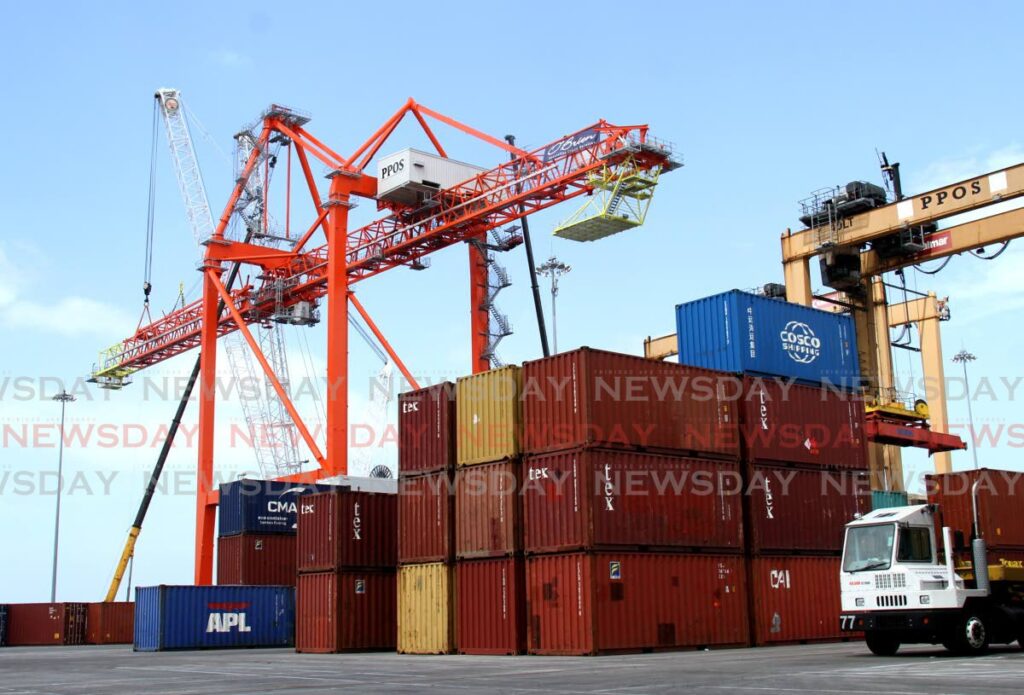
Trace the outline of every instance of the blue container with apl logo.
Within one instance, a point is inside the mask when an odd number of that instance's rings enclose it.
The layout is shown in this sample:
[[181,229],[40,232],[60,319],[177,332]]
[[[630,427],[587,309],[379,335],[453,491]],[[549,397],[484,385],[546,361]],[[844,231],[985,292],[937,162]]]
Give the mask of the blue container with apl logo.
[[678,305],[676,310],[679,358],[681,364],[730,372],[782,377],[813,385],[828,384],[846,389],[854,389],[860,385],[860,371],[853,317],[734,290]]
[[134,651],[194,650],[203,649],[273,647],[289,647],[294,645],[295,619],[294,588],[283,586],[161,586],[136,587]]
[[309,485],[250,479],[243,479],[220,486],[220,494],[218,516],[219,521],[218,534],[223,537],[238,535],[243,533],[266,534],[295,534],[297,529],[298,499],[305,494],[333,489],[327,485]]

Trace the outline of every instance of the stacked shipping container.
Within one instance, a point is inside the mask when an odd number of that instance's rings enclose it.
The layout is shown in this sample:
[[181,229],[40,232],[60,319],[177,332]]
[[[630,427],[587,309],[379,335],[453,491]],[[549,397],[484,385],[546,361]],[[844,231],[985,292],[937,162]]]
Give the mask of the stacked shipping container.
[[744,513],[752,641],[757,645],[841,638],[836,619],[840,606],[837,577],[845,522],[871,509],[863,403],[853,392],[860,382],[853,322],[849,317],[734,291],[677,306],[680,362],[724,369],[743,379],[739,409],[744,487]]
[[455,475],[455,532],[456,640],[458,652],[466,654],[521,654],[525,649],[526,594],[523,549],[523,465],[521,456],[522,376],[520,368],[511,366],[459,379],[457,386],[457,467]]
[[244,479],[220,486],[217,561],[217,583],[221,585],[295,585],[296,529],[299,497],[311,491],[312,487],[271,481]]
[[455,643],[454,602],[455,513],[453,492],[456,445],[456,417],[455,384],[444,382],[430,387],[402,394],[399,399],[399,501],[397,650],[402,653],[425,654],[445,654],[453,652]]
[[296,609],[296,650],[300,652],[321,653],[395,649],[396,587],[397,500],[395,494],[340,489],[303,496],[298,513]]
[[583,654],[747,643],[748,627],[743,556],[741,481],[738,464],[739,444],[736,405],[728,399],[729,377],[716,372],[585,348],[523,365],[524,524],[528,602],[527,644],[533,654]]

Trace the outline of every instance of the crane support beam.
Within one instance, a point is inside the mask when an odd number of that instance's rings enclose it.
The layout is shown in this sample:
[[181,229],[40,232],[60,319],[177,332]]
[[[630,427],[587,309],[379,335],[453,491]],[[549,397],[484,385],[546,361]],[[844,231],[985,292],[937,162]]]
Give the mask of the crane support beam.
[[[859,214],[839,220],[838,238],[835,245],[839,247],[852,246],[857,247],[905,228],[937,222],[951,216],[1024,195],[1024,163],[1011,167],[962,181]],[[807,259],[820,254],[820,229],[814,228],[785,234],[782,238],[783,262],[787,263],[801,259]]]
[[364,307],[355,294],[350,292],[349,299],[380,344],[390,358],[395,364],[403,375],[412,389],[418,390],[420,387],[417,381],[397,354]]
[[1024,235],[1024,208],[1011,210],[946,228],[926,237],[927,248],[920,253],[912,256],[884,259],[880,258],[875,251],[867,251],[861,254],[861,275],[876,275],[925,262],[944,258],[984,247],[1009,241]]
[[675,333],[656,338],[648,337],[644,342],[644,356],[648,359],[661,361],[668,357],[673,356],[678,354],[678,337]]

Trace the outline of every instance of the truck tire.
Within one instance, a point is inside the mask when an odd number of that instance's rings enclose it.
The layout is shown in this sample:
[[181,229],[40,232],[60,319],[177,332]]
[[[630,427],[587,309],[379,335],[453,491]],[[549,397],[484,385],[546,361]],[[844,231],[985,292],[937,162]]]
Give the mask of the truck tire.
[[869,631],[865,635],[866,644],[871,652],[878,656],[894,656],[902,644],[892,636],[881,633]]
[[966,610],[955,623],[952,634],[942,644],[949,650],[960,655],[977,655],[985,653],[988,649],[990,641],[990,636],[987,622],[983,614],[978,611]]

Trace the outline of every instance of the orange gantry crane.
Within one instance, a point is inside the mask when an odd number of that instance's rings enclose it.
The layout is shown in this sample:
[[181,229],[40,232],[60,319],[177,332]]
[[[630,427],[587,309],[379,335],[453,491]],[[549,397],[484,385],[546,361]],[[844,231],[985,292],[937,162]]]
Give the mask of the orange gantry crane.
[[[348,423],[348,311],[351,303],[411,385],[417,383],[352,291],[353,284],[396,267],[423,268],[422,257],[460,242],[484,239],[488,233],[555,204],[581,196],[603,201],[594,214],[578,214],[555,232],[570,239],[593,240],[640,223],[660,173],[682,166],[668,144],[651,138],[646,125],[615,126],[602,120],[534,151],[526,151],[452,119],[410,99],[349,157],[342,157],[306,130],[309,119],[285,107],[271,106],[256,127],[254,145],[212,235],[206,242],[201,299],[157,319],[103,354],[93,377],[108,384],[193,348],[200,347],[198,466],[195,575],[197,585],[212,582],[217,491],[213,488],[216,340],[239,330],[295,424],[318,467],[283,479],[304,482],[347,473]],[[389,214],[365,226],[350,230],[349,213],[358,198],[377,199],[378,179],[364,171],[407,114],[414,116],[441,158],[448,155],[428,123],[428,117],[510,153],[509,161],[456,185],[436,191],[412,205],[379,200]],[[253,172],[272,143],[283,143],[294,149],[312,204],[314,221],[290,248],[281,249],[226,238],[225,233]],[[249,329],[249,324],[275,320],[301,323],[313,317],[322,298],[327,298],[327,376],[326,449],[320,449]],[[484,245],[469,243],[473,373],[490,369],[487,265]],[[255,279],[234,290],[222,277],[230,263],[256,268]],[[311,157],[331,169],[328,197],[322,199],[310,163]],[[321,231],[326,243],[311,247],[310,241]],[[290,184],[286,204],[292,208]]]

